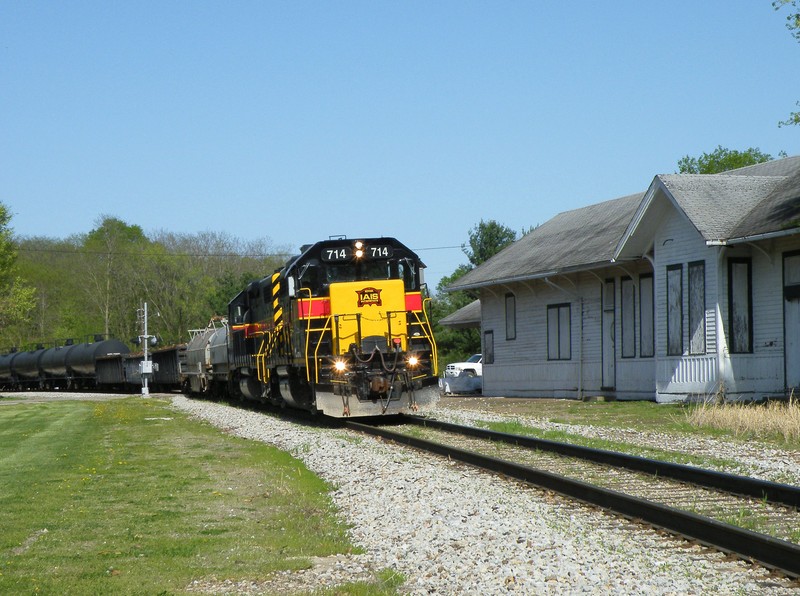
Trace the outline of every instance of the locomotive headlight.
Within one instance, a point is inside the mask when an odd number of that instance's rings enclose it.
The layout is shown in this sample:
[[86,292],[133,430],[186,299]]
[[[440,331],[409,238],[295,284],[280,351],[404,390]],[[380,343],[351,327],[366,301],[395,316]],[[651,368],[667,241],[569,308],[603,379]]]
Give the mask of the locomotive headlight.
[[334,368],[337,373],[342,373],[346,371],[347,369],[347,365],[345,361],[341,360],[336,360],[334,364]]
[[364,255],[364,243],[361,241],[356,241],[354,246],[355,248],[355,253],[356,258],[362,258]]

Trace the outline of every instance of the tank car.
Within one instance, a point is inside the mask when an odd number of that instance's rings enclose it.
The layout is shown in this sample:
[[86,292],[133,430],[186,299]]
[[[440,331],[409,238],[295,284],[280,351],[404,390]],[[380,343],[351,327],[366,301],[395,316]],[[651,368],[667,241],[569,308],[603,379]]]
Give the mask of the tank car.
[[15,348],[3,354],[0,354],[0,390],[13,390],[17,382],[16,374],[13,371],[13,365],[14,361],[21,353]]
[[93,341],[76,344],[71,340],[67,340],[64,344],[47,348],[41,345],[32,350],[24,351],[13,351],[0,357],[0,388],[8,390],[70,389],[91,388],[98,386],[102,380],[97,377],[97,360],[113,355],[126,354],[129,348],[116,339],[105,339],[101,336],[96,336]]
[[335,239],[304,246],[299,254],[271,276],[251,284],[230,302],[228,316],[230,327],[228,346],[231,378],[245,397],[322,413],[334,417],[383,415],[410,412],[433,405],[438,399],[436,347],[423,296],[423,264],[418,255],[392,237],[357,240]]
[[46,351],[42,345],[38,345],[34,350],[19,352],[16,358],[14,358],[11,367],[11,373],[14,380],[16,389],[33,390],[43,387],[42,361]]

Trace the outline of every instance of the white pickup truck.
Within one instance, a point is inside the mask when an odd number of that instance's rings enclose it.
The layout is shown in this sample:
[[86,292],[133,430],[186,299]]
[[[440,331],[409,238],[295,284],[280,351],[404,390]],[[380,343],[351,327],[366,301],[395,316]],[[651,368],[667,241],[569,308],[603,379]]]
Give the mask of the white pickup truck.
[[468,358],[465,362],[459,362],[446,365],[445,376],[459,376],[462,371],[473,376],[482,376],[482,354],[474,354]]
[[444,395],[473,394],[482,392],[482,354],[475,354],[469,358],[464,362],[460,362],[448,364],[445,368],[444,376],[439,380],[440,390]]

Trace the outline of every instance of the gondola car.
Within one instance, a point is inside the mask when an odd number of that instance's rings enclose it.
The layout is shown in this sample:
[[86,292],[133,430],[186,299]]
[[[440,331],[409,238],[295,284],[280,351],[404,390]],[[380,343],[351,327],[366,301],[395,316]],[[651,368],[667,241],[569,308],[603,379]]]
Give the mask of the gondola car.
[[394,238],[375,238],[352,241],[344,239],[328,240],[305,246],[274,275],[250,284],[229,303],[228,376],[246,398],[299,408],[335,417],[383,415],[410,412],[433,405],[438,399],[436,347],[423,296],[423,263],[415,253]]

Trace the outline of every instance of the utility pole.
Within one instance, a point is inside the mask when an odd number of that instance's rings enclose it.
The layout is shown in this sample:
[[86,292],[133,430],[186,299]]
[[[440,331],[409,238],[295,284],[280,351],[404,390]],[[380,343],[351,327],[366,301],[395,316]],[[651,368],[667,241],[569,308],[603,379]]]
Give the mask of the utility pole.
[[142,396],[146,397],[149,396],[149,390],[148,383],[153,371],[153,363],[149,358],[148,349],[150,342],[156,337],[148,334],[148,307],[146,301],[141,309],[139,309],[138,313],[141,319],[142,323],[143,334],[139,336],[143,349],[143,359],[140,365],[140,370],[142,382]]

